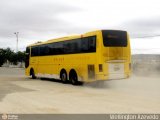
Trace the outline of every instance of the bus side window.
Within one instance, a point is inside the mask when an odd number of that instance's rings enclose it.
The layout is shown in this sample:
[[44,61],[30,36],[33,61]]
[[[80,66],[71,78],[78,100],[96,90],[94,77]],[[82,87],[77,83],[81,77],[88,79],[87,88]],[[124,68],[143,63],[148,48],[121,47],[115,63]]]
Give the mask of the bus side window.
[[46,55],[45,54],[45,47],[46,46],[42,45],[40,47],[40,56]]
[[72,52],[79,53],[81,52],[81,39],[77,39],[76,41],[75,39],[75,42],[73,42],[74,47],[74,51]]
[[54,48],[53,44],[50,44],[48,45],[49,49],[49,55],[53,55],[53,46]]
[[96,37],[94,36],[90,37],[89,37],[88,43],[89,42],[88,44],[89,46],[88,50],[89,48],[89,52],[96,52]]
[[69,41],[65,41],[63,45],[65,55],[66,54],[71,53],[71,42]]
[[30,48],[28,46],[26,49],[26,54],[27,52],[29,56],[30,54]]
[[54,50],[53,50],[55,55],[62,54],[63,54],[63,46],[62,42],[56,42],[58,43],[54,43]]
[[46,44],[44,47],[44,55],[49,55],[49,46]]
[[82,52],[88,52],[88,45],[89,47],[88,42],[88,37],[84,38],[82,38],[81,42],[82,48]]
[[36,46],[32,47],[31,48],[31,56],[38,56],[38,47]]
[[50,55],[55,55],[56,53],[56,43],[53,43],[49,45],[49,50],[50,48],[49,52],[50,50]]

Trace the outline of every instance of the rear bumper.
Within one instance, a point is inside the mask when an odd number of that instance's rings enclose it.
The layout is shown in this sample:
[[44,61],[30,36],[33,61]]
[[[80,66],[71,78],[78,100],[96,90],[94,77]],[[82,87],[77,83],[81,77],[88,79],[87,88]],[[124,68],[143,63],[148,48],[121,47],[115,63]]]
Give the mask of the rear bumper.
[[121,74],[115,73],[117,74],[112,74],[104,75],[106,74],[96,75],[97,76],[96,80],[109,80],[120,79],[124,79],[129,77],[131,75],[128,73]]
[[129,78],[130,77],[130,73],[127,73],[123,74],[107,74],[109,75],[105,74],[96,74],[95,79],[90,79],[82,81],[84,82],[88,82],[101,81],[113,80],[117,80]]

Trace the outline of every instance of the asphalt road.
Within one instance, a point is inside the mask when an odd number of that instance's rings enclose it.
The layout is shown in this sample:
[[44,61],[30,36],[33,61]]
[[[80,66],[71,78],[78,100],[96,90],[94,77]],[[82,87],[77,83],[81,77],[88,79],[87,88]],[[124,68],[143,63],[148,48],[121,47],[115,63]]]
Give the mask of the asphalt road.
[[63,84],[60,82],[53,80],[49,80],[45,79],[45,80],[38,79],[34,80],[24,75],[24,69],[14,68],[0,68],[0,113],[60,113],[160,113],[160,77],[158,76],[147,77],[139,76],[132,75],[132,77],[128,79],[124,80],[116,80],[101,82],[89,83],[82,86],[75,86],[68,84]]

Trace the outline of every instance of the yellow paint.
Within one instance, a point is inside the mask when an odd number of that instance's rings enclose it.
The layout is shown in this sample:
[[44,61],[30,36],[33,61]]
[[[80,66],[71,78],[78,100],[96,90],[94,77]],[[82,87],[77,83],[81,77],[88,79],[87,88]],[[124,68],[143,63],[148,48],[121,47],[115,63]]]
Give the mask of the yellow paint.
[[[68,79],[69,77],[69,73],[71,69],[74,69],[80,78],[85,82],[90,82],[98,80],[108,80],[110,72],[109,74],[108,70],[109,66],[109,62],[115,60],[123,60],[124,66],[124,78],[129,77],[131,72],[129,65],[131,62],[131,55],[130,46],[129,35],[127,38],[127,43],[128,43],[127,47],[105,47],[103,44],[102,33],[101,29],[97,31],[89,32],[82,35],[79,35],[66,37],[55,39],[49,40],[45,42],[33,44],[27,47],[30,47],[38,45],[51,43],[59,41],[65,41],[73,39],[78,38],[96,35],[96,52],[92,53],[87,53],[58,55],[46,56],[30,57],[30,63],[28,68],[26,68],[26,75],[29,76],[30,74],[30,69],[33,68],[35,72],[35,74],[48,74],[53,75],[51,74],[58,75],[59,77],[61,69],[65,69],[67,72]],[[95,69],[95,78],[93,79],[89,79],[88,76],[88,65],[94,65]],[[103,68],[103,71],[99,73],[99,64],[102,64]],[[115,69],[120,69],[118,68],[117,68]]]

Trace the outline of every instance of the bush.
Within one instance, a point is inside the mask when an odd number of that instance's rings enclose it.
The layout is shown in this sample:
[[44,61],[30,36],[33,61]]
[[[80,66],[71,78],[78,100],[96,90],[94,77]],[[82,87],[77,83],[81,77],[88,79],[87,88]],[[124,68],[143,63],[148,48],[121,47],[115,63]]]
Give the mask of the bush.
[[22,52],[20,51],[16,53],[9,48],[5,49],[0,49],[0,68],[8,59],[9,62],[15,65],[17,65],[17,62],[24,62],[25,60],[25,52]]

